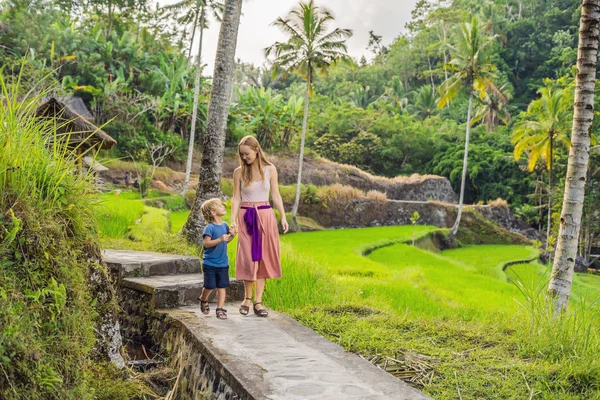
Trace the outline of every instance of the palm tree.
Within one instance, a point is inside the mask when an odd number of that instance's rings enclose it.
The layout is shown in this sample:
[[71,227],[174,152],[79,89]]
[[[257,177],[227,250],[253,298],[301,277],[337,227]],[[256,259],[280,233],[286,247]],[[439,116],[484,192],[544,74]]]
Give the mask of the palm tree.
[[511,115],[507,108],[508,103],[512,98],[512,85],[508,82],[506,82],[498,88],[498,91],[491,91],[485,95],[483,99],[479,99],[481,103],[476,112],[472,122],[474,124],[481,121],[486,125],[488,133],[494,132],[501,121],[507,126],[511,120]]
[[191,173],[192,162],[194,147],[195,134],[198,110],[198,102],[201,84],[200,81],[202,70],[202,53],[203,35],[204,29],[208,27],[206,16],[206,8],[210,6],[216,19],[220,21],[221,17],[219,12],[222,11],[223,4],[214,0],[183,0],[168,7],[177,9],[191,6],[193,12],[185,15],[184,18],[194,15],[194,23],[192,29],[192,35],[188,57],[188,64],[190,59],[196,27],[200,26],[200,32],[197,57],[192,115],[185,177],[182,189],[182,196],[187,190]]
[[361,85],[353,90],[348,97],[349,102],[355,106],[359,108],[366,109],[369,105],[375,101],[380,97],[373,93],[373,92],[369,86],[363,86]]
[[282,133],[280,139],[280,147],[287,149],[293,136],[297,133],[303,108],[302,106],[303,100],[301,97],[291,96],[288,101],[283,107],[282,124]]
[[555,314],[566,309],[571,291],[574,262],[576,256],[582,211],[591,140],[591,130],[594,114],[594,96],[598,50],[600,0],[583,0],[580,22],[576,85],[570,154],[569,155],[563,204],[557,245],[548,292],[555,299],[554,306]]
[[277,141],[277,132],[281,124],[282,112],[282,95],[273,93],[271,89],[266,90],[263,88],[257,89],[250,87],[243,93],[239,93],[238,112],[243,113],[243,118],[249,120],[248,126],[250,125],[260,144],[264,149],[269,150],[273,148]]
[[435,92],[430,85],[424,85],[417,89],[414,93],[414,100],[413,104],[409,104],[408,107],[409,111],[413,117],[419,119],[424,120],[437,113],[436,100]]
[[546,87],[539,90],[541,97],[530,104],[526,113],[534,118],[529,120],[525,120],[517,124],[513,133],[512,141],[515,145],[514,154],[517,161],[526,150],[529,155],[529,170],[532,172],[541,156],[546,162],[548,173],[548,188],[549,188],[546,256],[548,252],[548,245],[551,229],[552,203],[552,181],[554,149],[556,142],[562,143],[568,150],[569,144],[567,135],[571,116],[568,102],[564,100],[566,96],[562,90],[554,91],[550,88]]
[[[206,11],[208,7],[211,11],[215,20],[221,21],[223,6],[222,1],[214,0],[181,0],[173,4],[165,6],[164,9],[170,11],[169,15],[174,18],[176,23],[183,28],[182,43],[187,35],[188,27],[191,25],[192,36],[191,36],[187,59],[190,63],[196,30],[200,29],[199,54],[201,56],[203,33],[204,29],[208,29],[208,20],[206,17]],[[182,15],[178,14],[182,11]]]
[[391,80],[391,84],[380,97],[381,100],[389,103],[393,107],[395,112],[399,113],[403,113],[406,109],[408,105],[409,100],[408,99],[409,94],[406,90],[404,84],[398,76],[393,76]]
[[314,5],[314,0],[310,0],[306,2],[301,2],[284,18],[280,17],[272,23],[289,36],[288,42],[276,42],[265,50],[266,56],[275,55],[275,66],[291,73],[297,73],[306,80],[306,89],[304,101],[304,113],[301,138],[298,177],[295,202],[292,211],[292,216],[295,220],[299,204],[305,138],[308,120],[309,100],[313,93],[312,85],[317,71],[326,73],[329,66],[337,60],[343,60],[348,58],[345,40],[353,34],[351,30],[337,28],[327,33],[328,25],[335,19],[328,9]]
[[498,90],[492,81],[495,77],[493,73],[494,68],[489,58],[487,50],[493,39],[482,34],[476,17],[473,16],[471,23],[464,23],[459,26],[458,32],[454,38],[454,45],[449,45],[449,49],[452,59],[446,67],[455,72],[440,87],[441,96],[438,102],[438,108],[443,108],[462,91],[465,86],[468,90],[469,98],[466,127],[465,148],[457,218],[450,232],[455,235],[458,230],[462,214],[467,167],[470,135],[470,130],[472,123],[472,107],[474,93],[478,92],[480,98],[484,98],[488,90]]
[[200,206],[204,200],[215,197],[222,197],[221,180],[225,138],[225,129],[229,108],[229,102],[231,94],[238,31],[242,6],[242,0],[226,0],[220,32],[214,70],[211,94],[208,110],[206,129],[203,140],[203,150],[200,174],[200,179],[193,207],[184,227],[183,231],[188,240],[199,245],[202,241],[202,233],[204,225],[201,213]]

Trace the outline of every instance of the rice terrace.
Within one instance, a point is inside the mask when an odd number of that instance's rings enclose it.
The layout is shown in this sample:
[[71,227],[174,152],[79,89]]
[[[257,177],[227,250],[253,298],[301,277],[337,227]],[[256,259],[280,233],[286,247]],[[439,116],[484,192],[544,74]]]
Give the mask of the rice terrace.
[[600,0],[375,0],[367,3],[332,0],[147,0],[117,1],[0,0],[0,399],[176,400],[189,399],[600,399],[600,147],[598,143],[597,57],[600,34]]

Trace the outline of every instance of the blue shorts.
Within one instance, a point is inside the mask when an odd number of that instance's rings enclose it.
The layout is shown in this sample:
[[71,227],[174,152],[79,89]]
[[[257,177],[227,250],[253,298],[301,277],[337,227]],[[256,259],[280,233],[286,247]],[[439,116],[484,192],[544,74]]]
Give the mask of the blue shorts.
[[218,267],[203,265],[204,284],[204,288],[211,290],[217,288],[225,288],[229,287],[229,277],[228,273],[229,269],[229,266],[223,267]]

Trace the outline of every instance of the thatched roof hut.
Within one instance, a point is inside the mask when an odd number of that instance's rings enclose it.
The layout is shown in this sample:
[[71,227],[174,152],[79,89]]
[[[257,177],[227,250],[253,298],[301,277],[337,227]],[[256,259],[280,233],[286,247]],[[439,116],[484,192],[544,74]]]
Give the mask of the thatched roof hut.
[[89,121],[93,121],[93,116],[92,114],[85,104],[82,98],[77,96],[62,96],[60,97],[56,97],[57,100],[65,105],[72,111]]
[[109,150],[116,144],[116,140],[90,122],[83,116],[77,113],[64,103],[58,100],[54,97],[51,97],[37,108],[36,115],[43,118],[55,118],[59,124],[58,133],[70,133],[69,142],[73,147],[78,146],[82,150],[93,148]]

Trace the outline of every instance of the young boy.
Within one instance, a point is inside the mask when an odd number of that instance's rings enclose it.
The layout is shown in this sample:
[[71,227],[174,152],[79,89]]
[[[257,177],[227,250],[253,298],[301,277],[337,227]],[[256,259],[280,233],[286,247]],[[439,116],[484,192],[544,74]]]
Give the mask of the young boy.
[[200,298],[200,307],[203,314],[209,314],[210,310],[208,301],[208,297],[212,290],[217,289],[217,303],[216,316],[220,319],[227,319],[227,311],[223,308],[226,295],[226,288],[229,287],[229,279],[228,275],[229,265],[227,251],[227,244],[233,240],[235,233],[222,219],[226,212],[226,208],[219,199],[215,198],[205,201],[201,206],[201,212],[207,224],[203,232],[203,243],[204,249],[202,265],[204,277],[204,286]]

